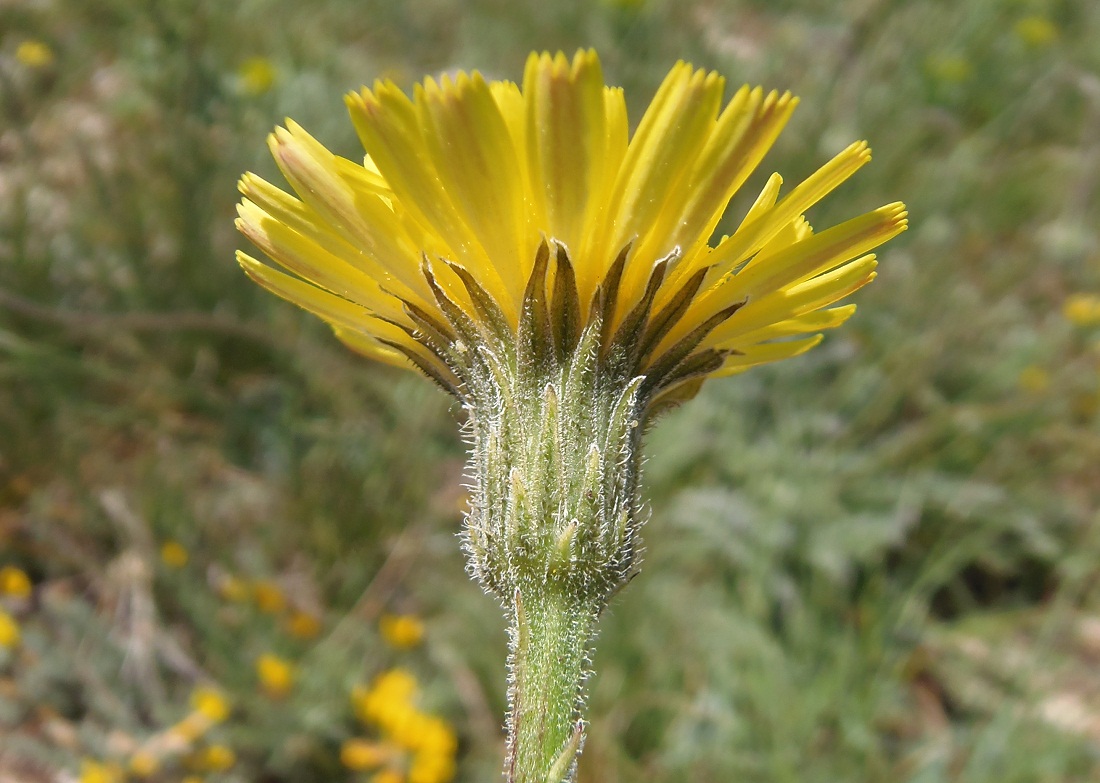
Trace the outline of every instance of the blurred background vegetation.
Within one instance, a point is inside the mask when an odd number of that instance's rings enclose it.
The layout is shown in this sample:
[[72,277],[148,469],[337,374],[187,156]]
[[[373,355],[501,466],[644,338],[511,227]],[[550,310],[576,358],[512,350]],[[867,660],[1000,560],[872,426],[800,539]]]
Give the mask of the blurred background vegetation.
[[[1100,780],[1100,436],[1100,47],[1100,5],[1082,0],[606,0],[330,0],[316,4],[282,0],[6,0],[0,7],[0,781],[359,781],[437,783],[498,779],[505,640],[497,606],[466,579],[458,549],[463,455],[453,406],[427,382],[353,357],[318,322],[248,283],[233,261],[235,180],[246,169],[275,177],[263,136],[287,114],[345,156],[360,155],[340,96],[383,74],[408,87],[424,74],[464,67],[515,80],[529,50],[597,46],[609,82],[625,86],[635,122],[667,68],[678,58],[803,96],[800,110],[746,193],[777,168],[794,183],[857,137],[871,140],[876,160],[809,216],[823,226],[899,198],[910,204],[912,229],[884,249],[878,282],[858,295],[858,316],[807,357],[707,385],[697,401],[663,419],[649,436],[647,565],[603,619],[581,783],[864,781],[1050,782]],[[406,734],[435,727],[431,748]],[[730,215],[740,219],[749,197],[736,197]]]

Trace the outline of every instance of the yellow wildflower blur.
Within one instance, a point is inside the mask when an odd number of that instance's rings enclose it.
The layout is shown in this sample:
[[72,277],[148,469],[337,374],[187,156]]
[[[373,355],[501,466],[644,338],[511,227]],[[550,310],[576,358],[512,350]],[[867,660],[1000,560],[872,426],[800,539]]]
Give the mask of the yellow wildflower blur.
[[265,613],[278,614],[286,608],[286,598],[281,588],[274,581],[262,580],[254,583],[252,587],[252,595],[258,608]]
[[417,684],[415,677],[404,669],[392,669],[378,676],[371,688],[356,687],[352,693],[353,708],[358,718],[365,723],[372,723],[385,727],[388,722],[386,717],[391,711],[394,705],[406,705],[416,696]]
[[90,759],[84,759],[81,764],[81,772],[79,778],[79,783],[121,783],[124,779],[124,775],[117,765],[111,764],[103,764]]
[[408,783],[445,783],[454,777],[455,769],[455,763],[452,755],[434,754],[427,754],[421,753],[415,757],[408,774]]
[[31,592],[32,586],[28,575],[22,570],[14,566],[4,566],[0,571],[0,596],[9,596],[17,598],[27,597]]
[[224,744],[214,744],[205,748],[191,759],[191,764],[194,768],[214,772],[223,772],[233,767],[236,762],[236,756],[233,750]]
[[1024,391],[1030,394],[1037,395],[1041,394],[1048,390],[1050,383],[1050,377],[1048,372],[1044,369],[1036,365],[1030,365],[1022,369],[1017,379],[1019,387]]
[[230,705],[224,694],[217,689],[207,686],[199,686],[191,693],[190,702],[194,710],[204,716],[213,723],[220,723],[228,717],[230,710]]
[[168,729],[167,733],[175,738],[184,745],[190,745],[207,732],[213,723],[199,712],[194,712],[189,714]]
[[377,744],[362,740],[349,740],[345,745],[341,760],[351,769],[369,769],[387,763],[392,765],[378,774],[383,774],[394,771],[395,756],[407,756],[408,783],[446,783],[453,778],[458,744],[456,735],[450,725],[441,718],[420,711],[414,703],[418,687],[414,676],[401,668],[382,673],[369,688],[358,687],[352,691],[352,705],[357,718],[366,725],[377,727],[381,732],[384,742]]
[[973,75],[973,67],[969,60],[961,56],[943,53],[930,56],[925,60],[925,70],[932,79],[944,84],[960,84],[969,80]]
[[1019,19],[1014,26],[1014,31],[1017,37],[1027,45],[1033,48],[1041,48],[1049,45],[1059,38],[1059,31],[1057,27],[1052,21],[1045,17],[1037,15],[1032,15]]
[[221,598],[228,601],[239,603],[248,600],[250,593],[249,585],[243,580],[237,577],[231,575],[227,575],[217,583],[217,590]]
[[404,780],[401,774],[395,770],[387,769],[379,772],[371,777],[370,783],[404,783]]
[[146,778],[156,774],[160,767],[159,760],[155,755],[147,751],[139,751],[130,756],[129,769],[132,774],[139,778]]
[[380,618],[379,625],[380,633],[386,642],[397,649],[409,649],[419,645],[423,638],[424,632],[424,626],[421,620],[414,615],[395,615],[385,614]]
[[17,622],[12,616],[2,609],[0,609],[0,648],[13,648],[19,644],[21,637],[20,627]]
[[291,613],[285,622],[285,626],[288,633],[292,636],[302,639],[314,639],[320,632],[322,627],[320,619],[308,612],[298,610]]
[[186,548],[179,542],[175,540],[169,540],[162,545],[160,551],[160,556],[163,563],[172,568],[181,568],[186,565],[189,559],[189,554]]
[[277,72],[273,64],[269,59],[262,57],[254,57],[246,60],[238,67],[237,74],[242,91],[249,95],[260,95],[269,91],[274,85],[277,79]]
[[44,42],[32,39],[28,39],[19,44],[15,52],[15,57],[18,62],[30,68],[41,68],[50,65],[54,60],[54,54],[51,48]]
[[1100,296],[1089,294],[1075,294],[1070,296],[1064,301],[1062,312],[1064,317],[1071,323],[1077,326],[1091,326],[1100,325]]
[[391,755],[391,751],[379,743],[360,738],[353,738],[344,742],[341,748],[340,758],[343,765],[351,770],[360,771],[375,769],[385,764]]
[[1094,392],[1081,392],[1073,396],[1070,401],[1070,409],[1077,418],[1088,420],[1094,418],[1100,410],[1100,395]]
[[269,653],[265,653],[256,660],[256,673],[266,694],[274,698],[282,698],[293,688],[295,673],[293,665],[289,662],[279,657]]

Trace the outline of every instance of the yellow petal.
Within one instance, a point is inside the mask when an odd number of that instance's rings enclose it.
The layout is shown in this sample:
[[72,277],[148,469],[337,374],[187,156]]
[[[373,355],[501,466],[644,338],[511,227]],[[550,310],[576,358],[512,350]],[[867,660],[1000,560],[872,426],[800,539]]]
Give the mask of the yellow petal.
[[379,342],[367,333],[337,326],[333,328],[337,338],[354,350],[367,358],[402,369],[415,370],[414,365],[400,352]]
[[524,79],[524,95],[526,99],[528,154],[535,214],[544,216],[543,227],[548,236],[564,244],[574,258],[580,249],[589,198],[598,198],[604,175],[606,140],[606,114],[602,71],[594,50],[577,52],[571,64],[560,51],[554,58],[547,54],[529,57]]
[[712,261],[722,272],[734,269],[756,252],[777,232],[842,183],[870,160],[870,151],[866,143],[861,141],[851,145],[799,185],[773,207],[762,212],[716,248]]
[[[428,294],[422,279],[412,278],[405,268],[404,275],[414,287],[397,278],[363,249],[356,247],[332,230],[327,222],[309,206],[252,173],[246,173],[238,184],[240,192],[272,219],[334,257],[374,278],[391,294],[427,307]],[[399,269],[409,263],[400,258],[390,258]]]
[[358,303],[389,318],[404,318],[402,305],[399,300],[383,291],[378,279],[348,264],[270,216],[247,198],[238,205],[239,217],[236,224],[239,230],[270,257],[294,273],[344,298]]
[[419,265],[419,252],[395,226],[393,212],[377,193],[354,189],[340,176],[335,157],[295,123],[289,121],[287,128],[277,128],[269,139],[273,155],[282,172],[307,205],[347,243],[385,268],[411,290],[426,292],[417,272]]
[[752,300],[773,291],[827,271],[852,258],[867,252],[901,233],[907,226],[907,213],[903,204],[896,202],[789,245],[757,262],[736,275],[725,284],[717,299],[720,307],[744,299]]
[[788,93],[780,95],[774,90],[765,97],[759,87],[751,91],[746,86],[741,89],[722,113],[708,143],[694,164],[687,190],[688,198],[681,207],[673,232],[675,242],[685,247],[695,241],[706,241],[719,221],[730,199],[754,170],[771,147],[794,111],[798,101]]
[[611,209],[609,203],[610,197],[627,151],[629,140],[628,117],[624,94],[621,88],[606,87],[603,94],[605,115],[605,144],[603,156],[603,179],[595,184],[592,197],[588,201],[585,218],[585,231],[578,257],[574,260],[580,302],[585,303],[590,301],[599,282],[602,280],[623,246],[613,247],[609,229]]
[[425,143],[439,177],[458,213],[471,229],[491,268],[502,281],[510,301],[500,303],[515,313],[518,309],[538,242],[527,237],[523,184],[517,174],[517,159],[506,124],[487,84],[477,71],[470,75],[460,72],[453,81],[445,75],[439,85],[429,78],[416,91],[416,104],[421,123],[425,130]]
[[751,225],[760,215],[769,210],[775,205],[784,179],[776,172],[771,175],[755,201],[746,214],[736,233],[742,231],[747,225]]
[[[438,238],[435,253],[469,269],[502,306],[508,316],[515,317],[511,296],[471,230],[457,210],[441,181],[425,141],[417,108],[392,82],[378,82],[373,89],[347,95],[346,100],[350,115],[365,149],[410,218],[422,227],[422,231]],[[465,301],[459,290],[447,290],[459,302]],[[433,248],[419,248],[427,253]]]
[[857,305],[851,304],[839,307],[811,312],[797,317],[777,322],[756,330],[745,333],[723,344],[723,348],[734,348],[757,344],[767,341],[836,328],[843,324],[855,313]]
[[676,248],[671,229],[679,217],[676,207],[686,198],[686,174],[709,138],[719,109],[724,81],[720,76],[681,64],[671,72],[644,116],[630,144],[611,200],[612,246],[621,246],[634,236],[637,240],[623,275],[621,287],[620,313],[639,297],[657,260],[666,256]]
[[271,292],[313,313],[334,326],[367,333],[373,336],[417,348],[417,344],[400,328],[374,317],[366,308],[325,291],[318,287],[277,271],[242,252],[237,251],[237,260],[250,278]]
[[867,255],[817,277],[786,289],[779,290],[741,308],[728,320],[716,328],[704,341],[704,346],[735,347],[729,345],[731,341],[754,330],[825,307],[854,292],[874,279],[877,262],[874,255]]
[[823,335],[819,334],[812,337],[794,341],[771,343],[756,345],[744,349],[743,355],[737,355],[729,357],[720,369],[712,373],[712,377],[719,377],[732,375],[743,371],[752,367],[774,362],[800,355],[810,350],[821,342]]

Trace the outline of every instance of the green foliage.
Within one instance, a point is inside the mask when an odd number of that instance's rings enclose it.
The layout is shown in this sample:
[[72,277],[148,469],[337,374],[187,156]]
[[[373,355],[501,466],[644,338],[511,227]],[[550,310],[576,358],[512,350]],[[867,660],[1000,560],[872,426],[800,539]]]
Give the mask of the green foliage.
[[[0,653],[0,777],[49,781],[87,758],[118,760],[186,715],[192,686],[214,680],[234,698],[234,714],[209,737],[234,749],[237,764],[210,780],[361,780],[339,764],[340,742],[358,733],[347,691],[398,662],[418,672],[424,707],[448,718],[463,738],[457,780],[488,780],[498,773],[505,641],[497,610],[465,577],[458,542],[462,448],[447,399],[420,378],[356,361],[318,324],[250,284],[233,264],[235,180],[246,169],[273,177],[263,134],[289,114],[341,154],[358,155],[340,95],[385,73],[407,87],[423,73],[461,67],[517,79],[529,49],[598,47],[610,82],[624,85],[635,113],[677,57],[803,96],[793,122],[729,213],[734,226],[772,166],[791,184],[857,137],[871,140],[876,160],[809,218],[826,225],[900,197],[910,206],[912,229],[881,252],[880,280],[859,294],[860,313],[806,358],[713,383],[649,433],[643,482],[652,507],[644,569],[604,613],[580,781],[1087,781],[1096,762],[1096,613],[1098,330],[1061,316],[1070,294],[1100,292],[1097,184],[1100,6],[1067,0],[858,2],[544,2],[331,0],[328,4],[53,0],[0,7],[0,560],[30,573],[34,594],[0,599],[22,629],[22,644]],[[295,639],[279,617],[218,595],[228,576],[277,582],[291,604],[323,619],[318,638]],[[386,648],[371,622],[385,611],[414,611],[427,619],[425,646],[405,653]],[[299,680],[284,700],[262,693],[252,664],[265,651],[294,662]],[[175,539],[191,554],[183,568],[163,564],[158,548]],[[29,39],[47,44],[53,61],[28,65],[18,48]],[[155,780],[182,780],[184,767],[167,765]]]

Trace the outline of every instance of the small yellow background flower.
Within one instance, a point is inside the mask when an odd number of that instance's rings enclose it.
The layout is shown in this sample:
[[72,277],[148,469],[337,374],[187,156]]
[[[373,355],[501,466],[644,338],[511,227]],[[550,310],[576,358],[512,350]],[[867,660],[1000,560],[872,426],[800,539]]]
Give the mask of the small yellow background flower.
[[265,580],[254,583],[252,587],[252,595],[258,608],[262,611],[269,614],[278,614],[286,608],[286,597],[281,588],[274,582]]
[[396,615],[384,614],[379,621],[380,633],[386,642],[397,649],[409,649],[418,646],[424,637],[424,623],[414,615]]
[[15,56],[18,61],[29,68],[41,68],[52,64],[54,57],[52,49],[44,42],[32,39],[21,42],[16,49]]
[[1100,325],[1100,296],[1082,293],[1070,295],[1063,304],[1063,315],[1070,323],[1081,327]]
[[172,568],[181,568],[186,565],[189,559],[189,554],[186,548],[180,542],[173,540],[168,540],[161,547],[160,554],[162,562],[166,565]]
[[295,678],[295,672],[293,664],[279,657],[269,653],[265,653],[258,658],[256,662],[257,675],[264,690],[268,695],[274,698],[280,698],[288,694],[293,687]]
[[200,686],[193,691],[190,698],[191,706],[198,712],[213,723],[220,723],[228,717],[230,710],[230,706],[228,700],[220,690],[207,686]]
[[300,610],[295,610],[286,618],[285,623],[286,630],[292,636],[302,639],[312,639],[319,635],[322,628],[321,620],[312,613]]
[[19,644],[21,639],[21,633],[19,625],[13,617],[0,607],[0,649],[5,648],[13,648]]
[[29,577],[23,570],[14,566],[5,566],[0,569],[0,596],[10,596],[16,598],[24,598],[30,595],[32,589],[32,585]]
[[246,60],[239,66],[237,73],[242,91],[249,95],[260,95],[270,91],[277,81],[278,73],[273,63],[266,57],[254,57]]

